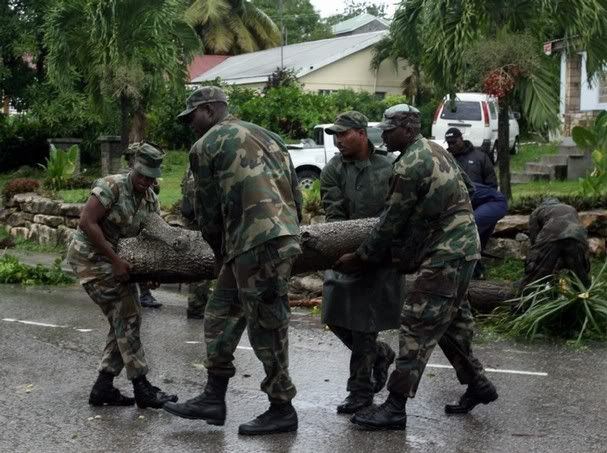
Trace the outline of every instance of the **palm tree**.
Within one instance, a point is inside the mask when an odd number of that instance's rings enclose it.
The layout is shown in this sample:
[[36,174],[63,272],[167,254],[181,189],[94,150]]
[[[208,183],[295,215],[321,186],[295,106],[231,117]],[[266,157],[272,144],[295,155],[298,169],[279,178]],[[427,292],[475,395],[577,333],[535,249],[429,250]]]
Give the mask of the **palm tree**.
[[[396,47],[391,53],[407,52],[414,55],[423,73],[443,92],[453,93],[462,88],[462,77],[477,61],[470,61],[471,55],[482,55],[485,49],[492,48],[499,57],[484,75],[488,79],[498,72],[512,78],[512,87],[500,100],[500,122],[498,128],[498,156],[500,168],[500,188],[507,196],[511,196],[509,169],[508,134],[508,113],[510,105],[515,102],[522,106],[524,114],[532,127],[545,128],[555,124],[558,119],[558,86],[557,67],[552,59],[543,55],[540,42],[563,37],[570,51],[587,50],[589,81],[601,71],[607,59],[607,0],[431,0],[407,0],[401,2],[391,27],[391,35]],[[513,54],[511,41],[530,38],[527,44],[535,54],[533,58],[525,51],[525,60]],[[508,55],[516,60],[514,65],[504,60]],[[526,67],[519,67],[522,60],[530,64]],[[510,75],[509,67],[517,69]]]
[[168,83],[184,84],[187,76],[187,64],[194,53],[200,50],[200,42],[194,30],[182,20],[185,8],[180,0],[61,0],[50,9],[45,26],[48,51],[48,72],[51,80],[65,90],[82,85],[100,107],[117,103],[121,113],[121,140],[124,148],[128,144],[130,118],[135,126],[132,131],[134,139],[141,139],[145,125],[145,109],[151,97]]
[[277,46],[281,41],[281,35],[277,26],[263,11],[246,0],[194,0],[186,12],[186,21],[197,31],[203,42],[205,52],[212,54],[235,54],[246,53]]

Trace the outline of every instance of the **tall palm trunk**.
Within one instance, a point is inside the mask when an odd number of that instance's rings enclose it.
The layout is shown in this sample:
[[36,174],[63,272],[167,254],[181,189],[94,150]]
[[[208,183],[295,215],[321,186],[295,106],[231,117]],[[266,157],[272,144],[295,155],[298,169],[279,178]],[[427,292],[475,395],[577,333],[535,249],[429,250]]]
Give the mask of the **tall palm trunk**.
[[130,126],[129,137],[129,143],[139,142],[145,139],[147,122],[146,123],[146,118],[144,113],[142,109],[138,109],[133,112],[132,118]]
[[497,154],[499,174],[499,181],[500,191],[505,195],[508,200],[512,199],[511,184],[510,166],[509,162],[510,158],[509,141],[509,101],[506,97],[499,100],[498,134],[498,143]]

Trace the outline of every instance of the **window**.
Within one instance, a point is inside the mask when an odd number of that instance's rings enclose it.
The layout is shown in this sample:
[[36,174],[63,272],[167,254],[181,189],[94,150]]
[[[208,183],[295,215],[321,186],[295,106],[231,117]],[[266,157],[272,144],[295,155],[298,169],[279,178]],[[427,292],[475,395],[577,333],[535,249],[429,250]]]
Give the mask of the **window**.
[[442,119],[453,120],[482,121],[481,104],[477,101],[455,101],[455,109],[452,108],[452,101],[445,101],[440,117]]
[[607,76],[605,76],[600,79],[598,86],[599,90],[599,98],[598,102],[602,104],[603,103],[607,103]]
[[322,96],[330,95],[333,91],[334,90],[325,89],[321,89],[318,91],[319,95],[324,95]]
[[376,91],[374,94],[375,97],[379,99],[384,99],[386,95],[386,92]]

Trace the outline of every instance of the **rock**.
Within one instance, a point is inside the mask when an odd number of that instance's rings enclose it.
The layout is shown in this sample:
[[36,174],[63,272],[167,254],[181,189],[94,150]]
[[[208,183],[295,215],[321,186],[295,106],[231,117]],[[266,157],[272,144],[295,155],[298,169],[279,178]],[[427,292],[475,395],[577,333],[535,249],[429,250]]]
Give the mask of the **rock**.
[[59,225],[57,229],[58,237],[58,243],[67,246],[71,242],[72,238],[75,233],[75,229],[69,228],[63,225]]
[[6,222],[11,215],[15,212],[16,212],[16,208],[0,208],[0,223],[2,223]]
[[29,192],[27,193],[23,193],[14,195],[12,199],[7,204],[7,206],[12,207],[21,207],[21,205],[27,202],[31,202],[32,201],[34,197],[38,197],[37,193]]
[[162,218],[164,218],[164,219],[169,225],[174,226],[185,228],[185,223],[183,217],[179,215],[171,214],[169,214]]
[[529,217],[525,215],[510,215],[506,216],[499,221],[495,227],[493,235],[497,237],[514,237],[518,233],[526,233],[528,230],[528,223]]
[[588,240],[590,255],[597,257],[602,257],[606,255],[606,240],[603,238],[590,237]]
[[65,219],[65,223],[67,227],[72,228],[77,228],[79,224],[79,218],[67,217]]
[[36,195],[25,201],[21,203],[21,207],[22,211],[23,211],[35,214],[41,214],[54,215],[58,216],[61,215],[60,202]]
[[323,286],[323,280],[324,279],[320,278],[317,273],[301,277],[297,276],[290,279],[289,286],[290,292],[297,294],[305,293],[309,297],[316,295],[321,295]]
[[607,210],[594,210],[592,211],[588,211],[580,212],[579,215],[581,223],[587,228],[589,234],[595,235],[601,237],[607,237]]
[[79,218],[81,211],[84,206],[84,203],[60,203],[60,209],[61,215],[68,217],[72,217]]
[[65,223],[64,217],[60,216],[54,216],[42,214],[36,214],[33,218],[33,222],[46,225],[55,228],[60,225],[64,225]]
[[515,237],[515,240],[522,242],[529,241],[529,237],[527,234],[523,233],[517,233]]
[[509,258],[524,259],[528,250],[528,242],[518,241],[514,239],[504,238],[490,238],[487,245],[486,250],[487,253],[505,258]]
[[24,227],[15,227],[10,229],[10,235],[13,237],[18,238],[27,239],[29,235],[29,229]]
[[53,246],[58,244],[58,230],[42,224],[34,223],[31,227],[29,232],[28,239],[43,245],[48,245]]
[[17,211],[12,213],[6,221],[6,224],[12,227],[21,227],[26,226],[31,223],[34,219],[34,214],[22,212],[23,211]]

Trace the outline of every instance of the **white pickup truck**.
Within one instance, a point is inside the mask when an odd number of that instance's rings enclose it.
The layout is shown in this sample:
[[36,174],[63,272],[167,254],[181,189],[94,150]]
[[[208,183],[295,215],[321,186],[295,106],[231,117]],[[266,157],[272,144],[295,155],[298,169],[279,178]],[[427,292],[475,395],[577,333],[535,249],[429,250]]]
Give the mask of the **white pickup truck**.
[[[314,139],[305,139],[299,144],[294,144],[288,145],[289,152],[302,188],[309,188],[314,181],[320,177],[320,174],[325,165],[334,155],[340,153],[334,142],[334,136],[327,133],[325,129],[329,127],[333,124],[322,124],[314,127]],[[378,153],[391,154],[386,152],[381,136],[382,131],[377,126],[377,122],[369,124],[367,129],[368,137],[375,146]]]

